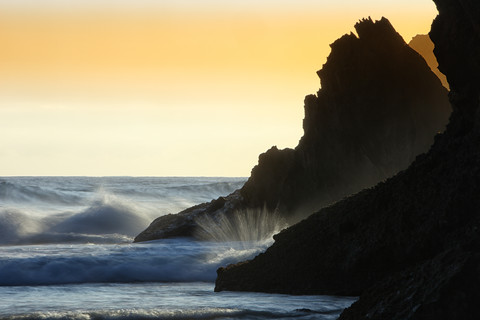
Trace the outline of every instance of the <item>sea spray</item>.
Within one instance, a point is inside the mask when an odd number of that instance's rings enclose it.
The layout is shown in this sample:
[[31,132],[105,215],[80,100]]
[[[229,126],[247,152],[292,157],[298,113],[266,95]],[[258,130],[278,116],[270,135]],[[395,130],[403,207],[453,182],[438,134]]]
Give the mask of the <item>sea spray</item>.
[[17,320],[38,319],[61,320],[152,320],[165,319],[178,320],[203,319],[207,320],[218,319],[244,320],[259,319],[267,320],[272,319],[336,320],[342,310],[352,304],[356,299],[342,297],[274,295],[261,293],[231,292],[213,293],[212,283],[195,282],[196,283],[158,283],[94,284],[24,287],[0,287],[0,320]]
[[29,236],[33,234],[40,233],[43,229],[43,224],[38,218],[32,217],[16,209],[0,209],[0,244],[15,244],[20,238]]
[[83,244],[69,245],[28,246],[0,247],[0,286],[50,285],[55,284],[88,283],[120,283],[143,282],[214,282],[216,275],[216,269],[222,265],[232,263],[251,258],[267,247],[262,243],[249,243],[247,250],[244,245],[237,242],[224,243],[204,242],[194,241],[190,239],[168,239],[139,244],[107,245],[87,245]]
[[92,199],[87,199],[89,202],[87,207],[76,206],[72,208],[62,208],[80,210],[76,212],[68,211],[47,214],[34,212],[34,207],[24,207],[20,209],[10,208],[0,209],[0,244],[28,244],[51,243],[117,243],[132,242],[132,237],[148,225],[150,218],[143,207],[127,199],[117,197],[100,188],[96,193],[92,193]]
[[241,210],[237,210],[230,214],[223,214],[223,212],[214,216],[204,215],[196,219],[197,229],[195,232],[195,237],[202,240],[222,242],[227,241],[239,241],[245,243],[263,241],[271,239],[273,235],[287,226],[286,221],[275,212],[269,212],[266,208],[260,209],[255,209],[248,208]]
[[[120,232],[129,233],[131,229],[114,228],[106,222],[118,219],[120,226],[133,217],[153,217],[178,212],[195,204],[206,202],[239,189],[245,183],[245,178],[65,177],[1,177],[4,184],[0,186],[0,244],[9,244],[0,247],[0,319],[116,319],[241,319],[336,319],[343,309],[353,301],[349,299],[229,292],[213,293],[217,267],[249,259],[264,251],[273,240],[269,235],[262,241],[195,241],[191,239],[171,239],[131,244],[131,237]],[[224,239],[260,239],[264,236],[229,236]],[[249,225],[269,225],[269,223],[252,223],[251,217],[242,220],[250,221]],[[258,230],[280,229],[282,227],[263,227]],[[82,222],[82,228],[75,229],[75,222]],[[97,221],[106,223],[101,229],[96,225]]]
[[52,244],[69,243],[128,243],[156,217],[170,213],[174,213],[198,203],[205,202],[222,195],[230,193],[244,185],[245,178],[173,178],[143,177],[139,178],[123,177],[0,177],[0,245]]
[[69,217],[57,225],[53,227],[51,231],[62,233],[101,234],[121,234],[129,236],[134,236],[147,226],[150,221],[150,219],[139,207],[132,203],[121,199],[104,191],[101,191],[98,198],[84,211],[73,215]]

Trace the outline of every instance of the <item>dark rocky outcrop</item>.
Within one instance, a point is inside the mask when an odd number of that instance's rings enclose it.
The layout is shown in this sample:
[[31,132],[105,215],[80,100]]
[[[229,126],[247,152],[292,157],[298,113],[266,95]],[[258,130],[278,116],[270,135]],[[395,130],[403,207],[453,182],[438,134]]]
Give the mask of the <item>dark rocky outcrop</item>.
[[232,215],[243,207],[242,197],[237,189],[237,191],[225,197],[221,197],[208,203],[201,204],[191,207],[176,214],[170,214],[157,218],[150,224],[148,228],[135,237],[134,241],[139,242],[159,239],[181,237],[189,237],[193,236],[202,231],[197,229],[199,228],[198,221],[207,217],[214,220],[216,215]]
[[344,311],[341,317],[342,320],[364,319],[381,320],[426,319],[453,320],[451,319],[473,320],[479,318],[478,301],[480,301],[480,295],[477,289],[480,284],[480,254],[476,252],[461,252],[449,251],[441,254],[434,258],[386,279],[371,288],[365,290],[360,299],[354,306]]
[[303,294],[307,293],[360,295],[360,299],[341,315],[340,319],[480,319],[478,286],[480,281],[480,147],[480,4],[477,0],[435,0],[439,13],[432,26],[430,36],[435,44],[435,52],[442,72],[446,74],[451,90],[449,95],[453,108],[453,113],[445,133],[437,136],[434,144],[428,153],[419,156],[409,168],[386,181],[322,210],[275,236],[275,243],[264,253],[249,261],[219,269],[215,290],[244,290]]
[[[479,232],[480,196],[480,159],[479,138],[470,141],[467,149],[459,140],[454,143],[439,137],[434,150],[416,160],[410,168],[385,182],[325,209],[274,236],[275,242],[267,251],[248,263],[220,270],[216,289],[277,292],[301,294],[334,294],[357,295],[380,279],[427,259],[455,246],[468,245]],[[445,160],[449,153],[455,155],[453,159]]]
[[318,73],[322,87],[316,95],[306,96],[305,103],[304,135],[295,150],[271,150],[263,155],[241,192],[248,204],[254,206],[265,204],[272,210],[278,207],[293,215],[299,211],[302,218],[308,213],[375,184],[406,168],[418,154],[427,150],[432,143],[434,134],[443,130],[451,110],[446,99],[447,91],[440,87],[440,82],[430,70],[421,56],[407,45],[386,18],[376,22],[368,18],[355,25],[358,36],[351,34],[343,36],[331,45],[332,51],[326,63]]
[[406,44],[387,19],[383,18],[375,22],[370,19],[362,20],[354,26],[359,36],[353,34],[345,35],[331,45],[332,51],[326,63],[318,73],[322,87],[316,95],[309,95],[305,99],[304,135],[295,149],[280,150],[275,147],[260,155],[258,165],[253,168],[251,176],[240,190],[225,198],[228,204],[223,207],[213,208],[214,202],[188,209],[175,216],[170,215],[156,219],[135,241],[141,241],[176,236],[191,236],[196,228],[196,217],[208,214],[214,220],[223,215],[234,215],[236,211],[248,208],[265,208],[267,212],[277,212],[290,223],[297,222],[314,211],[379,182],[406,168],[418,154],[427,150],[432,143],[435,133],[443,131],[451,111],[446,90],[420,55]]
[[407,44],[411,47],[416,51],[421,54],[431,69],[437,76],[440,80],[445,88],[449,89],[449,85],[447,81],[446,77],[438,68],[438,62],[435,56],[433,51],[434,49],[434,45],[429,36],[430,35],[420,34],[413,37],[411,41]]

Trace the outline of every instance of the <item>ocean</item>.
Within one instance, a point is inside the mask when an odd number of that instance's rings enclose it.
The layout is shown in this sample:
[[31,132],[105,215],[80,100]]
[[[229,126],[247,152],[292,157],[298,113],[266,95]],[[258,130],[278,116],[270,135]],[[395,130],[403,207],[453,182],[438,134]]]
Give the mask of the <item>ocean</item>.
[[252,258],[273,243],[271,236],[259,241],[197,241],[185,238],[161,240],[132,244],[134,236],[146,228],[155,217],[170,213],[176,213],[191,206],[227,195],[244,184],[246,178],[164,177],[0,177],[0,319],[247,319],[336,319],[343,309],[355,302],[355,297],[301,296],[257,293],[213,292],[217,267]]

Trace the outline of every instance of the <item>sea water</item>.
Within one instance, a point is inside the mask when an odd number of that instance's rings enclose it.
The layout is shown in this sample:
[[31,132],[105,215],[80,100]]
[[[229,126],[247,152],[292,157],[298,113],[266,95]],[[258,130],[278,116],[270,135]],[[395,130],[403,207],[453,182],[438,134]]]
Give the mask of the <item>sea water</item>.
[[297,296],[259,293],[213,292],[216,268],[251,258],[263,251],[273,242],[271,237],[261,241],[197,241],[185,238],[160,240],[133,244],[133,237],[145,228],[154,218],[226,195],[242,186],[246,178],[81,177],[2,177],[0,181],[0,319],[279,319],[336,319],[341,311],[353,302],[355,298],[322,296]]

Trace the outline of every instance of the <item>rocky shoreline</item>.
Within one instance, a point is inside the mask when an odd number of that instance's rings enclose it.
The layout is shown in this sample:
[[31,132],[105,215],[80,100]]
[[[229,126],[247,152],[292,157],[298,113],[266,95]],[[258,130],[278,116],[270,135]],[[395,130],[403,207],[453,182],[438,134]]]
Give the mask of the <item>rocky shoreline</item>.
[[[259,164],[253,168],[251,176],[243,187],[230,195],[185,210],[177,214],[159,217],[144,231],[135,238],[135,242],[174,237],[189,237],[198,235],[199,221],[206,219],[213,223],[236,217],[241,212],[254,209],[264,215],[276,215],[292,225],[317,210],[365,188],[370,187],[404,169],[422,152],[428,150],[436,133],[444,129],[451,111],[447,96],[447,91],[420,55],[406,44],[387,19],[374,22],[370,19],[364,19],[355,25],[358,36],[353,34],[345,35],[331,45],[332,51],[322,69],[318,72],[321,82],[321,88],[316,94],[305,97],[305,117],[303,123],[304,135],[295,149],[280,150],[274,147],[259,156]],[[276,230],[265,230],[266,237]]]
[[430,36],[435,44],[435,51],[441,71],[447,76],[451,91],[449,95],[453,110],[446,132],[436,136],[435,142],[429,152],[418,157],[409,168],[390,179],[320,211],[275,236],[275,243],[264,253],[249,261],[219,269],[215,290],[236,290],[309,294],[331,294],[360,295],[360,299],[341,314],[341,319],[478,319],[480,315],[477,305],[480,298],[477,288],[480,284],[480,161],[480,19],[480,2],[473,0],[434,0],[440,13],[432,25]]

